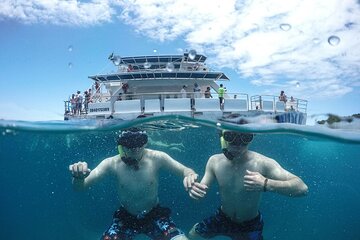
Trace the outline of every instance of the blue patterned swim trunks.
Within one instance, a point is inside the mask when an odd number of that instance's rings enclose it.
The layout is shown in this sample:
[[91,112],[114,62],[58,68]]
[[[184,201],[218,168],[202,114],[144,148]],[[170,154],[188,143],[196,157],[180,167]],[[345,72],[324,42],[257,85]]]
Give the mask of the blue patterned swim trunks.
[[109,229],[104,232],[100,240],[130,240],[134,238],[137,234],[144,234],[152,239],[157,240],[170,240],[176,236],[185,234],[181,230],[177,228],[175,224],[170,217],[171,210],[168,208],[161,207],[158,205],[146,214],[142,214],[135,216],[126,211],[124,207],[120,207],[114,214],[113,218],[113,222]]
[[205,238],[211,238],[215,236],[220,235],[227,236],[234,240],[263,240],[262,233],[264,223],[263,222],[262,215],[260,214],[252,220],[241,222],[243,223],[237,223],[233,221],[226,215],[219,208],[214,215],[206,219],[201,222],[196,224],[195,229],[196,233]]

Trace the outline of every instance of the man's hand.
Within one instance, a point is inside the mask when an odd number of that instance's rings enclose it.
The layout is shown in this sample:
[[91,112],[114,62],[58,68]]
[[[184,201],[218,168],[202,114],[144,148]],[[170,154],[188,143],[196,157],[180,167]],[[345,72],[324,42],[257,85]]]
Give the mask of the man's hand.
[[208,187],[207,185],[196,182],[195,181],[191,188],[189,192],[189,196],[194,199],[198,200],[199,198],[203,198],[205,196],[208,189]]
[[198,174],[194,173],[192,173],[188,174],[185,178],[184,176],[183,184],[185,188],[186,192],[187,191],[190,189],[197,179],[198,178]]
[[69,170],[74,178],[77,179],[84,179],[89,175],[91,171],[88,167],[87,163],[85,162],[80,162],[80,161],[77,163],[75,163],[71,165],[69,165]]
[[244,177],[244,186],[246,191],[263,191],[264,189],[264,182],[266,178],[258,172],[254,172],[247,170],[246,169],[246,174]]

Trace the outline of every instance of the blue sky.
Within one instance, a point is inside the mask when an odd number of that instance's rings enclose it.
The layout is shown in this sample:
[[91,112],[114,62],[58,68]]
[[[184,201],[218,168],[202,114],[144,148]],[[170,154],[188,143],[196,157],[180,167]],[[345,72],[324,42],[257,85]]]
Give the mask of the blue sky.
[[280,90],[284,90],[287,95],[309,100],[308,115],[328,113],[347,115],[360,112],[360,2],[355,0],[302,0],[284,1],[272,0],[242,1],[228,0],[224,1],[208,0],[186,1],[180,0],[114,1],[116,0],[98,1],[31,0],[21,1],[3,0],[0,6],[0,81],[1,85],[0,104],[0,119],[31,120],[63,120],[63,102],[70,95],[78,90],[83,91],[93,83],[86,76],[114,71],[115,67],[106,59],[111,52],[121,56],[143,55],[152,54],[155,48],[158,54],[180,54],[186,49],[194,49],[199,53],[208,55],[208,63],[212,68],[224,71],[232,81],[223,83],[230,92],[244,92],[250,95],[263,94],[279,95]]

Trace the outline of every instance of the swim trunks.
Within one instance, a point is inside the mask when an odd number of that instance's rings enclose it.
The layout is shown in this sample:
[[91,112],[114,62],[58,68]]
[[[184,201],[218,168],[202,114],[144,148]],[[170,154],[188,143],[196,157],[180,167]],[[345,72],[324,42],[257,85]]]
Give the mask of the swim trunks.
[[196,233],[205,238],[211,238],[218,235],[222,235],[227,236],[234,240],[263,240],[262,233],[264,223],[263,222],[262,215],[260,214],[252,220],[241,222],[243,223],[237,223],[233,221],[221,211],[220,207],[214,215],[206,219],[201,222],[196,224],[195,229]]
[[135,216],[126,211],[124,207],[120,207],[113,215],[113,222],[109,229],[104,232],[100,240],[118,240],[123,239],[130,240],[134,238],[138,234],[144,234],[152,239],[159,240],[170,240],[176,236],[185,234],[181,230],[177,228],[175,224],[170,217],[171,210],[168,208],[163,208],[158,205],[147,213],[141,214]]

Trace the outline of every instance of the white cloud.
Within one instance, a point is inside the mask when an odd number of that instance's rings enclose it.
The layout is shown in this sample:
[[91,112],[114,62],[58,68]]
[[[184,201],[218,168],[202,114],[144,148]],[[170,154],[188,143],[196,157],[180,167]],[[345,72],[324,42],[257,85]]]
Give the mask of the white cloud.
[[[225,1],[211,0],[196,0],[192,1],[178,0],[115,0],[82,2],[73,0],[31,0],[15,1],[5,0],[0,6],[0,19],[14,19],[27,23],[39,23],[66,24],[83,26],[114,21],[115,16],[133,28],[138,33],[159,41],[169,41],[182,37],[189,46],[209,56],[209,63],[218,67],[231,67],[243,77],[250,79],[251,83],[258,86],[266,85],[269,92],[276,92],[287,87],[292,88],[294,81],[299,82],[300,86],[291,90],[302,96],[325,98],[335,95],[344,95],[359,87],[360,53],[360,5],[357,0],[295,0],[286,2],[275,0],[229,0]],[[333,46],[329,44],[328,39],[331,35],[339,36],[340,44]],[[283,24],[289,24],[288,29],[279,27]]]
[[[288,2],[273,0],[243,1],[174,1],[148,0],[145,5],[143,1],[120,1],[120,5],[124,10],[121,18],[134,27],[138,32],[156,40],[165,41],[180,37],[184,38],[191,47],[204,52],[213,60],[212,64],[216,64],[220,67],[233,67],[240,75],[251,78],[251,83],[258,86],[265,85],[276,91],[280,88],[294,88],[293,81],[300,82],[300,87],[291,90],[295,93],[312,98],[327,98],[335,95],[340,96],[351,92],[359,83],[358,77],[360,65],[360,7],[356,0],[346,0],[342,1],[302,0]],[[328,43],[328,38],[333,34],[341,39],[339,45],[333,46]],[[289,24],[290,29],[286,31],[280,28],[280,24]]]
[[16,20],[27,24],[42,23],[47,23],[59,25],[64,25],[87,26],[111,21],[111,17],[114,12],[112,8],[109,5],[108,1],[93,1],[84,3],[74,0],[54,0],[50,1],[46,0],[3,0],[0,6],[0,21],[8,19]]

